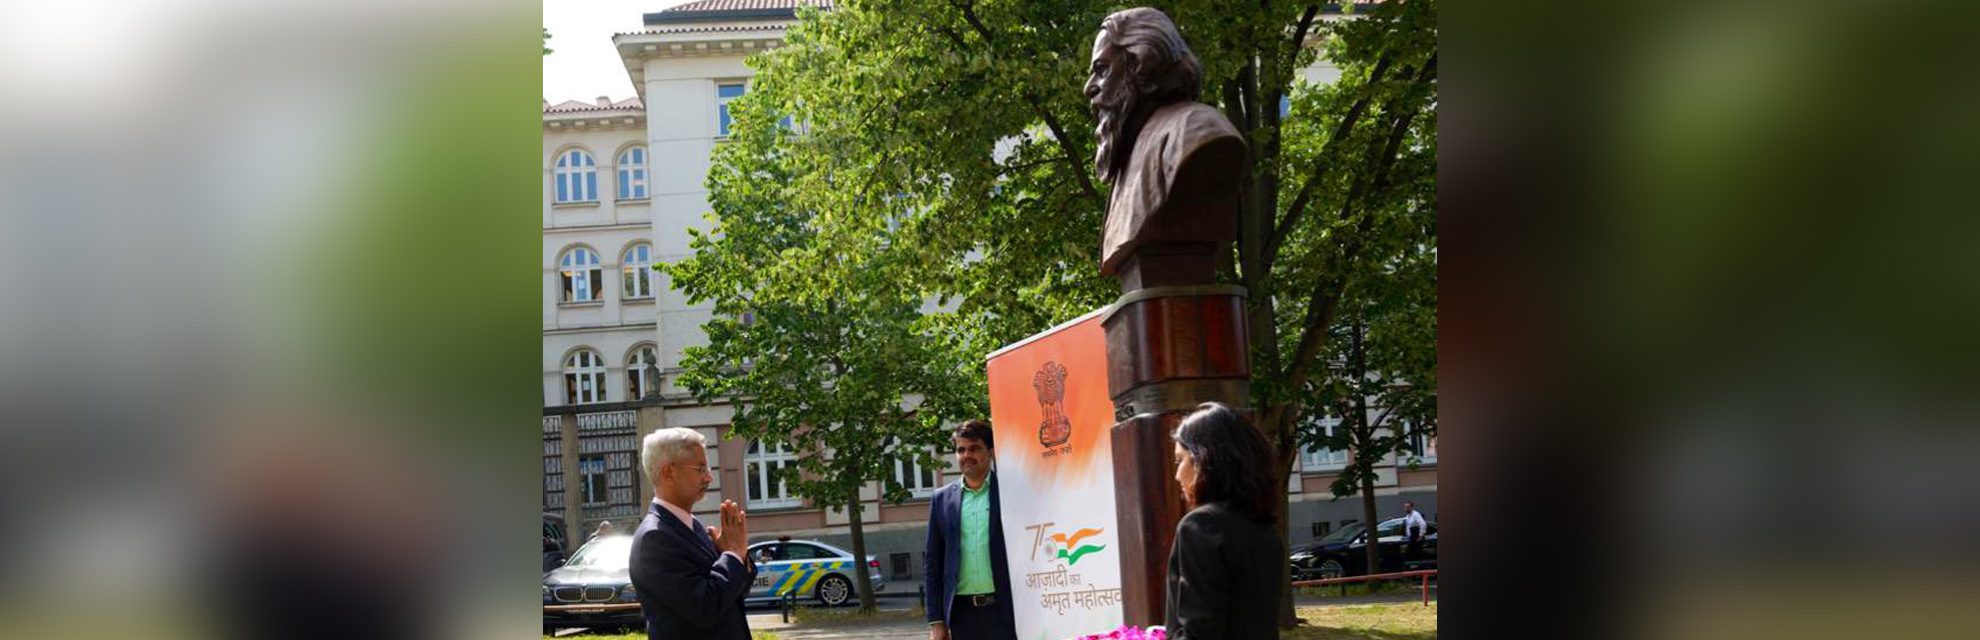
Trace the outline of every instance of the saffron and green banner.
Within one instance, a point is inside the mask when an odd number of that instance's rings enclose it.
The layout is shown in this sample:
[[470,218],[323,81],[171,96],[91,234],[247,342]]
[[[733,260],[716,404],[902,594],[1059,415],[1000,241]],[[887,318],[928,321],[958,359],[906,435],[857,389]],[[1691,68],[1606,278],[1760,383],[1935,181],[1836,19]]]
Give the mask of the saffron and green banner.
[[1001,349],[988,357],[987,368],[1004,532],[1019,640],[1053,640],[1112,630],[1123,622],[1109,430],[1115,420],[1108,392],[1106,348],[1099,310]]

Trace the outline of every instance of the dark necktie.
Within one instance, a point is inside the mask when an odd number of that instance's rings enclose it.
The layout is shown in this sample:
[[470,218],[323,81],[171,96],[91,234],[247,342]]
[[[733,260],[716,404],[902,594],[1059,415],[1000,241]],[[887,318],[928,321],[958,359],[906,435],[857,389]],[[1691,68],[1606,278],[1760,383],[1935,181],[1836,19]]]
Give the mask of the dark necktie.
[[696,540],[712,553],[717,551],[708,531],[698,518],[691,518],[693,532]]

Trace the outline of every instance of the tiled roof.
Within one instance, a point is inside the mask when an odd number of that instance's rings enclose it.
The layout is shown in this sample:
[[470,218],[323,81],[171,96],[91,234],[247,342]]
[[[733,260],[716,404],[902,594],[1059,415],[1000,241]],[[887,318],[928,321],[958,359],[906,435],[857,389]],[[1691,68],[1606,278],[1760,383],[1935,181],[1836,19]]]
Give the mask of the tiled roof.
[[830,9],[833,0],[698,0],[673,7],[660,13],[681,12],[775,10],[793,10],[800,6],[814,5]]
[[600,103],[571,100],[544,108],[544,113],[567,113],[632,109],[643,109],[643,104],[638,97],[631,97],[621,100],[609,102],[609,106],[600,105]]
[[824,9],[832,8],[835,0],[697,0],[658,12],[645,14],[642,19],[646,25],[687,22],[757,19],[789,18],[794,16],[797,8],[804,6],[814,6]]
[[645,34],[726,34],[730,32],[779,32],[785,28],[780,24],[743,24],[743,26],[663,26],[642,32],[626,32],[626,34],[612,34],[612,39],[621,36],[645,36]]

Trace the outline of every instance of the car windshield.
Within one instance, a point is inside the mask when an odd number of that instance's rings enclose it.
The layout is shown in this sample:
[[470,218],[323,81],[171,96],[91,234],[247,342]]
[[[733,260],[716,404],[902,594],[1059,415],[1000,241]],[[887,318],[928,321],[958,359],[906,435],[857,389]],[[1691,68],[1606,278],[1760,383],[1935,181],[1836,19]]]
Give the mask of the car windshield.
[[1366,528],[1363,524],[1357,522],[1348,524],[1334,531],[1315,543],[1322,545],[1331,544],[1346,543]]
[[606,569],[624,568],[629,565],[630,549],[633,536],[609,536],[592,540],[581,547],[566,566]]
[[1379,524],[1377,528],[1377,537],[1399,536],[1402,535],[1403,519],[1399,518],[1385,521]]

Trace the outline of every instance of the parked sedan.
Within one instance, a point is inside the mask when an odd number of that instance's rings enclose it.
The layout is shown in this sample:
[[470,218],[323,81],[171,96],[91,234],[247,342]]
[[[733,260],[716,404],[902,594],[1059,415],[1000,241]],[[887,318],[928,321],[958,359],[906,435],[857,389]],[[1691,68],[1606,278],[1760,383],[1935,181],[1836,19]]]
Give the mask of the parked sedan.
[[566,564],[545,574],[542,585],[543,624],[546,634],[559,627],[589,627],[593,628],[638,627],[644,624],[639,603],[630,581],[629,566],[632,535],[599,536],[582,545]]
[[[1366,560],[1367,528],[1363,523],[1352,523],[1313,543],[1294,548],[1290,557],[1293,578],[1297,580],[1322,579],[1367,574]],[[1403,535],[1403,519],[1397,518],[1378,523],[1376,533],[1381,564],[1378,573],[1388,573],[1420,568],[1436,568],[1438,529],[1436,523],[1428,523],[1420,556],[1406,562],[1404,557],[1407,545]]]
[[[803,598],[814,598],[820,603],[830,606],[842,605],[856,597],[853,579],[857,575],[852,552],[822,542],[792,540],[759,542],[750,546],[749,551],[758,568],[757,578],[746,598],[747,602],[758,603],[776,602],[792,592]],[[887,586],[880,569],[880,564],[874,556],[866,557],[873,592],[878,593]]]

